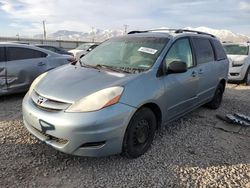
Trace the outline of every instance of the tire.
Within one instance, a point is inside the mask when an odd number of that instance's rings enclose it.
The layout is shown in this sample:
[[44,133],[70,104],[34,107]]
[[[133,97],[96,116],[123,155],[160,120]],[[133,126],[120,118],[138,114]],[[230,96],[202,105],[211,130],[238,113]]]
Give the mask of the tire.
[[124,137],[123,146],[123,155],[128,158],[136,158],[142,155],[148,150],[151,145],[153,141],[157,125],[157,122],[155,114],[148,108],[141,108],[134,114],[128,126]]
[[222,100],[223,96],[224,88],[223,84],[220,83],[217,88],[214,95],[212,100],[208,103],[206,105],[208,108],[213,109],[218,109],[220,107]]
[[244,82],[248,87],[250,84],[250,68],[249,66],[246,72],[245,79],[244,77]]

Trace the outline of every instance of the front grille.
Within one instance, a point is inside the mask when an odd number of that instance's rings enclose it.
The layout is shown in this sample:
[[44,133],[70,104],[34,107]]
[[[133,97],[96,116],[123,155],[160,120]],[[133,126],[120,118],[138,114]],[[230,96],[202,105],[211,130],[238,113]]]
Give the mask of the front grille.
[[58,144],[67,144],[68,140],[60,138],[55,137],[51,135],[45,133],[41,131],[32,126],[32,128],[34,128],[34,129],[45,137],[46,137],[47,140],[51,140],[56,142]]
[[72,104],[63,102],[47,98],[39,94],[35,91],[33,91],[31,96],[32,98],[33,103],[39,108],[43,110],[50,111],[57,111],[64,110],[70,106]]
[[239,76],[239,73],[230,73],[231,76]]

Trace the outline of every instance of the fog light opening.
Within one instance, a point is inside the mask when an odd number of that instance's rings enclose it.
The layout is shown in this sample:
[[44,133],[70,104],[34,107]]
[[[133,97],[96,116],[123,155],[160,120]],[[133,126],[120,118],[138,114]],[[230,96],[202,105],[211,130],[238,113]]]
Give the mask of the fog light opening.
[[103,141],[99,142],[93,142],[85,143],[80,146],[80,148],[93,147],[99,147],[103,146],[106,142],[107,141]]

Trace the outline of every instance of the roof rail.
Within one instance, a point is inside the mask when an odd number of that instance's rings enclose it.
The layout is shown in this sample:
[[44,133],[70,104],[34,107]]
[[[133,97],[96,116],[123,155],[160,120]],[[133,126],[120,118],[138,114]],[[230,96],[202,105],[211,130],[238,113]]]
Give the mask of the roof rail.
[[185,29],[178,29],[180,30],[176,30],[175,33],[182,33],[187,32],[201,34],[210,36],[216,38],[216,36],[205,32],[198,31]]
[[138,30],[128,32],[127,34],[143,33],[157,31],[175,31],[178,29],[150,29],[151,30],[136,31]]
[[149,32],[147,31],[138,31],[134,30],[136,31],[131,31],[126,34],[129,34],[142,33]]
[[208,33],[199,31],[184,29],[152,29],[152,30],[136,31],[132,31],[128,32],[128,34],[143,33],[157,31],[168,31],[176,33],[182,33],[187,32],[201,34],[210,36],[215,38],[217,37],[213,35]]

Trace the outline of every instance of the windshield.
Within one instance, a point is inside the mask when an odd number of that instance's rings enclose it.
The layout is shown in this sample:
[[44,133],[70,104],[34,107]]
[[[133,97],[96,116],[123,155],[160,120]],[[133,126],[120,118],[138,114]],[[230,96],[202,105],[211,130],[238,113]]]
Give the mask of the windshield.
[[225,50],[227,54],[234,55],[248,55],[249,50],[249,46],[243,45],[224,45]]
[[94,66],[101,65],[118,68],[123,69],[127,69],[148,70],[154,63],[160,54],[162,50],[168,41],[169,39],[165,38],[153,37],[120,37],[118,38],[114,38],[107,41],[103,43],[85,56],[81,58],[80,62],[90,66]]
[[81,50],[86,50],[92,46],[94,44],[85,43],[87,44],[83,44],[77,47],[76,49]]

